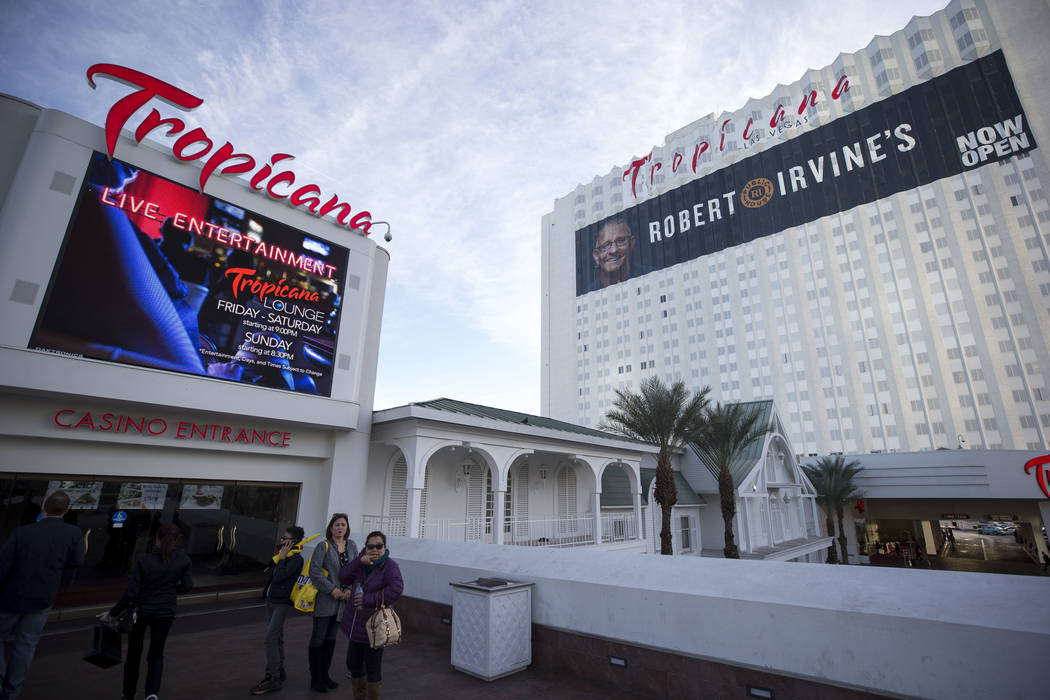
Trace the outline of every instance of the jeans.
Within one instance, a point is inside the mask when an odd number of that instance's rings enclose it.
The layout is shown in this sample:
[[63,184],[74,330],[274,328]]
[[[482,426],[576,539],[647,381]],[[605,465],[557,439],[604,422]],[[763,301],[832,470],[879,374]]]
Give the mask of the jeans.
[[146,628],[150,628],[150,643],[147,655],[147,672],[145,684],[145,695],[158,694],[163,670],[164,654],[164,646],[174,618],[170,616],[161,617],[139,614],[138,619],[128,636],[128,645],[127,656],[124,667],[123,690],[124,697],[134,697],[138,681],[140,662],[143,649]]
[[[16,698],[25,679],[41,634],[51,609],[49,607],[43,610],[19,613],[0,611],[0,698],[7,700]],[[14,636],[9,664],[5,662],[2,644],[12,634]]]
[[330,615],[332,616],[316,617],[313,618],[313,626],[309,644],[310,647],[319,647],[326,641],[332,641],[336,640],[339,627],[339,615]]
[[368,682],[381,682],[381,666],[383,649],[372,649],[369,644],[350,641],[348,647],[346,664],[352,678],[358,678],[367,673]]
[[266,674],[276,678],[284,667],[285,658],[283,629],[288,613],[293,606],[283,603],[276,603],[266,600],[267,618],[267,627],[264,639],[264,643],[266,658]]

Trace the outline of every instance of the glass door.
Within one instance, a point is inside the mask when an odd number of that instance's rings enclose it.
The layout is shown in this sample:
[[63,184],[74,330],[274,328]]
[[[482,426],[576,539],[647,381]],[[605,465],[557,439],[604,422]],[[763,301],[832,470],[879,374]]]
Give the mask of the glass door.
[[115,602],[125,589],[128,574],[136,558],[152,550],[158,529],[164,524],[175,524],[182,532],[181,544],[193,562],[195,592],[263,586],[266,570],[276,549],[280,533],[295,522],[300,488],[298,484],[170,480],[128,481],[119,477],[63,477],[59,475],[0,474],[0,545],[19,526],[36,521],[47,493],[60,488],[70,494],[73,503],[64,520],[82,529],[86,550],[85,562],[60,591],[56,608]]

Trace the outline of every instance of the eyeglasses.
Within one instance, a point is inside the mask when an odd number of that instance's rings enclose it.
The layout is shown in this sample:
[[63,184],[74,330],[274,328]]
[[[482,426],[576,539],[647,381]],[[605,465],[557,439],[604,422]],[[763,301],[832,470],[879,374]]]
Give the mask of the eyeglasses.
[[618,248],[623,248],[627,246],[632,237],[630,236],[623,236],[595,247],[595,250],[603,254],[611,251],[614,245]]
[[379,550],[383,549],[385,545],[381,543],[377,544],[366,544],[365,546],[366,550]]
[[279,539],[282,541],[294,541],[293,537],[283,536]]

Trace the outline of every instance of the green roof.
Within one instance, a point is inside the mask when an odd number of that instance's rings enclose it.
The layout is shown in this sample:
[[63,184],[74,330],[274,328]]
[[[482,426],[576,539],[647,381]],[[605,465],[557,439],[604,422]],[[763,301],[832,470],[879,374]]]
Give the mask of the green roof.
[[[680,472],[674,471],[674,479],[677,496],[677,506],[706,505],[706,501],[701,495],[697,493]],[[649,487],[656,475],[656,469],[641,468],[642,504],[646,506]],[[604,478],[603,481],[602,506],[606,505],[604,498]]]
[[590,428],[541,416],[469,403],[445,398],[413,403],[412,405],[424,407],[457,414],[489,419],[507,423],[556,430],[592,437],[617,440],[642,444],[647,444],[615,433]]
[[[743,480],[748,476],[760,459],[764,448],[765,440],[756,440],[730,463],[730,472],[735,486],[739,486]],[[757,408],[759,412],[759,424],[767,427],[771,425],[773,414],[773,400],[768,399],[759,401],[741,402],[735,404],[747,409]],[[711,466],[704,464],[717,480],[717,473],[711,470]]]

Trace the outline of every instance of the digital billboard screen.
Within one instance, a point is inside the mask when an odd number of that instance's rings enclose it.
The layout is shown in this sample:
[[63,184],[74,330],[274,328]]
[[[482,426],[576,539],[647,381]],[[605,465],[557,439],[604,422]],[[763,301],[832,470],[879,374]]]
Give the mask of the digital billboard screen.
[[296,229],[96,152],[92,157],[29,347],[35,349],[203,376],[309,394],[331,396],[333,365],[349,250],[331,243],[322,243]]
[[844,116],[576,231],[576,296],[769,235],[945,178],[1031,151],[1037,146],[1001,51],[997,51]]

